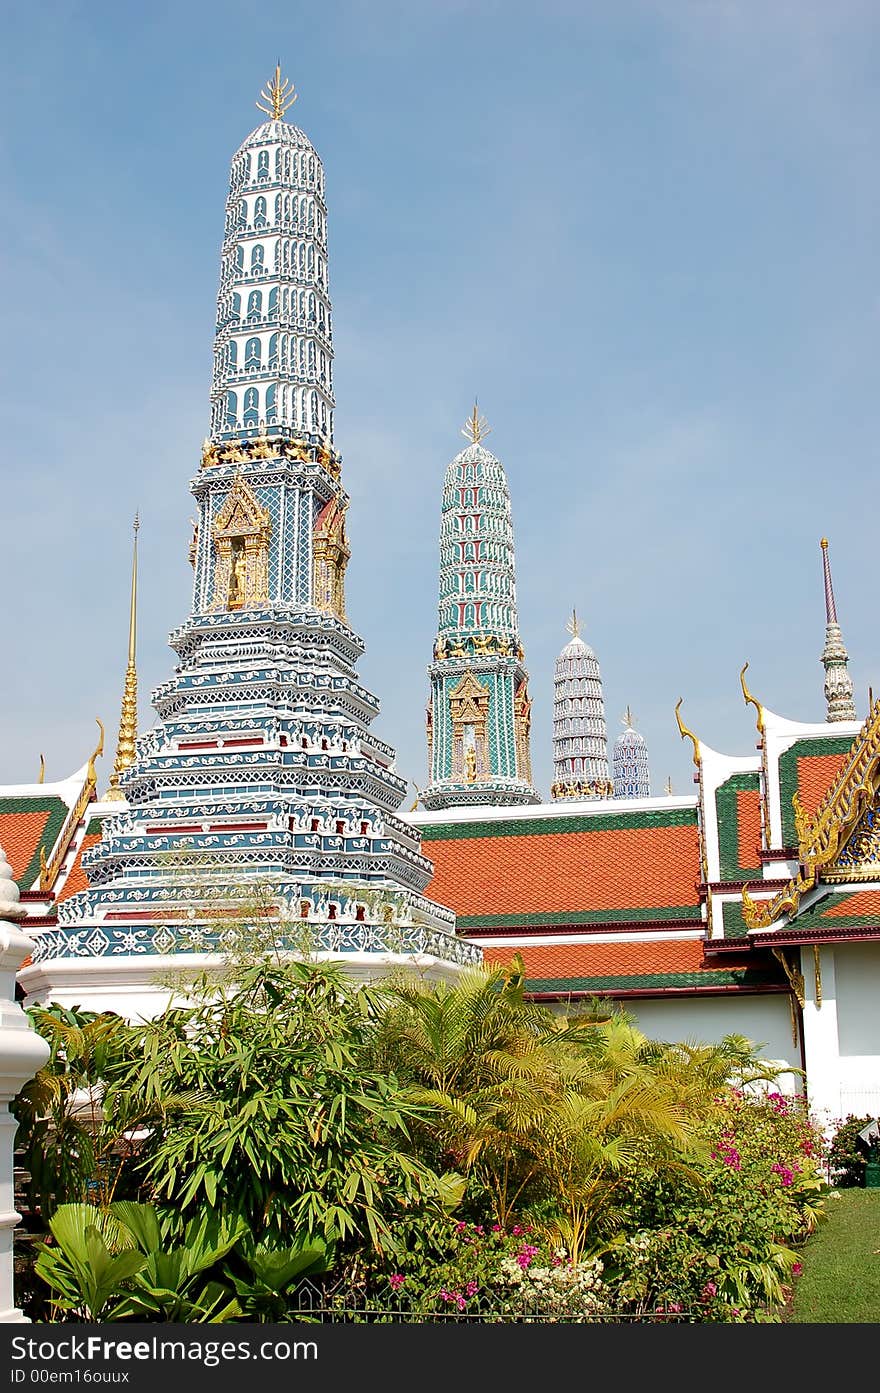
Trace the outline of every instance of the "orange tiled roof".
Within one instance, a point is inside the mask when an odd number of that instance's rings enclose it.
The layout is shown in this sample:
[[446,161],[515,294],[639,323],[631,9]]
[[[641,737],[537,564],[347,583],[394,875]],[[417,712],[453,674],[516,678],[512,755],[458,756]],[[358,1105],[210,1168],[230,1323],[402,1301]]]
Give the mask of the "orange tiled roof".
[[880,889],[866,889],[857,891],[851,894],[843,894],[835,897],[835,903],[822,914],[823,919],[829,919],[841,917],[869,917],[876,918],[880,924]]
[[523,947],[484,945],[484,958],[487,963],[508,965],[517,951],[521,953],[528,978],[551,978],[613,975],[637,977],[659,973],[699,971],[703,963],[703,942],[695,940],[621,941],[612,943],[598,943],[587,940],[563,944],[527,945]]
[[744,867],[753,867],[757,858],[757,850],[761,845],[762,830],[761,825],[761,803],[759,790],[741,789],[736,796],[738,846],[739,866]]
[[728,987],[741,985],[746,977],[752,982],[772,980],[776,974],[762,966],[755,966],[746,954],[727,955],[721,965],[705,965],[702,940],[655,940],[649,941],[618,940],[612,943],[600,943],[584,940],[563,944],[528,945],[520,947],[488,945],[484,947],[485,963],[508,966],[517,951],[521,954],[525,968],[527,990],[535,992],[563,993],[567,991],[595,992],[599,993],[661,990],[678,987]]
[[454,834],[444,837],[445,827],[424,839],[424,852],[434,863],[434,876],[426,892],[431,898],[452,908],[468,927],[476,927],[474,920],[507,918],[511,923],[541,916],[546,922],[645,919],[671,917],[699,917],[696,884],[700,877],[698,834],[693,820],[680,825],[589,827],[589,820],[582,817],[577,831],[531,830],[529,823],[505,826],[504,835],[486,835],[486,823],[474,824],[475,835],[469,836],[466,823],[457,825]]
[[10,861],[14,876],[22,889],[30,889],[40,874],[40,846],[44,846],[49,857],[69,813],[68,805],[56,794],[26,794],[3,797],[0,789],[0,841]]
[[74,894],[88,888],[88,880],[85,872],[81,864],[83,853],[100,841],[100,832],[85,835],[77,852],[75,860],[58,895],[58,903],[62,902]]
[[846,754],[834,755],[800,756],[797,760],[798,791],[801,801],[808,815],[812,816],[816,811],[821,801],[846,758]]
[[13,877],[17,880],[23,876],[41,843],[42,836],[50,815],[48,810],[10,813],[0,813],[0,842],[12,867]]

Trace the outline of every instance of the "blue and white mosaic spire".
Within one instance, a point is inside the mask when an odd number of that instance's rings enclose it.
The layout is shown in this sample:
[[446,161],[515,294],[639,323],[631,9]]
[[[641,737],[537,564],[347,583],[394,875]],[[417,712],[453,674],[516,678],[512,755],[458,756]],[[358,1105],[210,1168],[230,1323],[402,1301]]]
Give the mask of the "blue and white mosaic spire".
[[553,737],[554,780],[551,790],[552,800],[572,800],[606,798],[612,796],[613,788],[609,773],[606,724],[602,681],[598,661],[592,648],[581,638],[577,616],[574,612],[567,628],[572,636],[556,660],[554,678]]
[[211,437],[216,441],[253,437],[264,427],[283,437],[311,436],[333,441],[332,335],[328,284],[327,221],[322,163],[304,132],[281,118],[294,95],[285,91],[276,102],[274,87],[269,90],[268,120],[250,134],[233,158],[227,203],[214,353]]
[[615,798],[648,798],[651,794],[649,763],[647,746],[643,736],[635,729],[633,716],[628,706],[622,721],[624,728],[614,743],[612,760],[613,772],[613,794]]
[[439,620],[433,662],[428,669],[431,687],[427,719],[429,782],[419,798],[427,810],[477,804],[500,805],[540,802],[531,782],[530,735],[531,705],[516,610],[514,541],[509,490],[502,462],[481,443],[488,430],[476,407],[463,432],[471,443],[449,463],[444,482],[440,539]]
[[380,704],[359,682],[355,668],[364,646],[345,616],[344,574],[348,555],[340,456],[332,447],[331,353],[322,167],[306,136],[283,120],[286,93],[277,69],[268,120],[251,134],[234,157],[219,301],[213,428],[191,487],[198,511],[190,549],[194,583],[191,616],[170,637],[179,660],[172,677],[152,694],[159,724],[138,740],[135,760],[119,779],[127,806],[103,822],[101,841],[82,858],[91,885],[59,907],[59,931],[40,943],[39,955],[112,957],[116,975],[134,954],[218,953],[235,938],[243,912],[261,924],[272,944],[297,948],[306,936],[313,950],[399,962],[417,953],[443,973],[480,958],[479,950],[455,938],[452,912],[427,900],[422,893],[433,872],[416,831],[397,814],[408,785],[395,770],[395,751],[368,732]]

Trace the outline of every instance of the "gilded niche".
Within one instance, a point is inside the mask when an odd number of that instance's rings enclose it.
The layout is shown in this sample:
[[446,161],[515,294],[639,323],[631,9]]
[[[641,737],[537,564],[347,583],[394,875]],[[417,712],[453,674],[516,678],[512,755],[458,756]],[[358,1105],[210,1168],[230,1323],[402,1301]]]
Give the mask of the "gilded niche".
[[320,610],[334,615],[346,623],[344,583],[345,570],[350,557],[345,528],[345,516],[347,505],[334,495],[317,515],[313,531],[313,604]]
[[245,609],[264,605],[268,600],[268,557],[271,523],[268,510],[261,508],[255,496],[242,477],[238,475],[213,523],[211,531],[216,557],[212,608],[230,610]]
[[530,783],[532,777],[530,751],[530,731],[532,702],[528,694],[527,680],[522,680],[514,696],[514,717],[517,772],[518,777]]
[[474,782],[487,777],[490,773],[487,743],[487,724],[490,693],[488,688],[481,683],[470,669],[449,693],[450,712],[453,729],[452,764],[451,777],[460,782]]

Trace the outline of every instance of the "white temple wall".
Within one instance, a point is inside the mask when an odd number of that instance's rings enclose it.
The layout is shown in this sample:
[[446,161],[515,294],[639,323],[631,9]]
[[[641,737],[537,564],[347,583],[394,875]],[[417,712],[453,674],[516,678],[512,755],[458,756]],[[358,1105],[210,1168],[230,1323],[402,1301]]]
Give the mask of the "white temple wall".
[[804,1026],[809,1093],[812,1107],[829,1126],[850,1114],[880,1116],[880,961],[880,945],[873,943],[839,943],[832,946],[822,945],[819,956],[821,1004],[817,1004],[815,961],[812,947],[802,947],[801,954],[805,988]]
[[[800,1046],[793,1043],[789,999],[786,994],[764,994],[689,998],[628,1000],[620,1002],[634,1018],[639,1029],[651,1039],[708,1043],[719,1043],[725,1035],[735,1034],[744,1035],[756,1045],[762,1058],[782,1062],[790,1069],[801,1068]],[[779,1079],[780,1092],[803,1092],[803,1081],[799,1075],[786,1071]]]

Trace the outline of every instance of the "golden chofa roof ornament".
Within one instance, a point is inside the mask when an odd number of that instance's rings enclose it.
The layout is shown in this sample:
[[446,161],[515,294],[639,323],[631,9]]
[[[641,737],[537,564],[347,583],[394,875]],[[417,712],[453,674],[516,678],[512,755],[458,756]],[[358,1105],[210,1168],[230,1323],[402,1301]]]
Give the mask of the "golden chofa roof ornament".
[[693,747],[693,762],[699,770],[701,763],[701,758],[700,743],[698,737],[683,722],[680,715],[680,709],[683,703],[683,698],[680,697],[675,707],[675,715],[681,739],[688,738],[692,741]]
[[287,111],[297,99],[297,94],[290,80],[281,78],[280,64],[276,64],[274,79],[262,89],[260,95],[263,100],[255,103],[258,108],[274,120],[282,120]]
[[749,663],[747,660],[740,672],[740,680],[743,697],[746,704],[753,705],[756,711],[756,727],[759,734],[763,737],[764,731],[764,709],[762,705],[754,696],[751,692],[746,682],[745,675],[749,667]]
[[492,431],[487,421],[479,412],[476,399],[470,416],[461,430],[461,434],[472,443],[477,444]]

